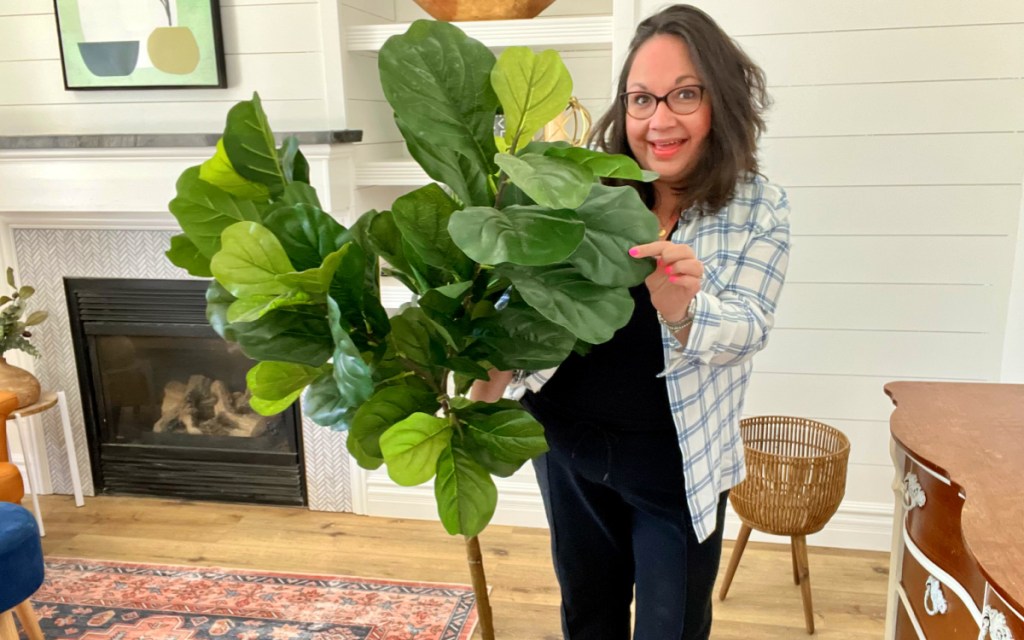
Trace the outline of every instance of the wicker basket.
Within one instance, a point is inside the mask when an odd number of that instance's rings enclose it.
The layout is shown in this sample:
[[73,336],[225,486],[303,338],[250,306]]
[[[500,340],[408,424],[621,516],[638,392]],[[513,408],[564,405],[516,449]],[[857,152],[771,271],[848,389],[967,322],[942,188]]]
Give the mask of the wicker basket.
[[745,450],[747,478],[730,492],[730,500],[736,512],[743,522],[756,530],[779,535],[807,535],[820,531],[836,511],[845,493],[845,484],[850,445],[848,438],[841,432],[826,424],[802,418],[781,416],[759,416],[741,420],[740,428]]

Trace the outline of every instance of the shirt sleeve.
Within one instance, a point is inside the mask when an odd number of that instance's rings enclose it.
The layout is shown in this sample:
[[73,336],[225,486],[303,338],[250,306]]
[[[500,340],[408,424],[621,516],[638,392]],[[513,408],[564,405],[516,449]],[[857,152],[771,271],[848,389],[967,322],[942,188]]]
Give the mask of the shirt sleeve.
[[[760,227],[752,235],[740,254],[732,280],[716,295],[699,291],[696,300],[694,318],[686,346],[682,345],[674,337],[670,338],[669,360],[666,373],[696,362],[712,366],[726,366],[740,363],[750,358],[766,345],[769,332],[773,326],[777,301],[782,288],[788,263],[790,245],[789,208],[784,194],[772,207],[773,212],[766,227]],[[765,202],[759,206],[770,206]]]

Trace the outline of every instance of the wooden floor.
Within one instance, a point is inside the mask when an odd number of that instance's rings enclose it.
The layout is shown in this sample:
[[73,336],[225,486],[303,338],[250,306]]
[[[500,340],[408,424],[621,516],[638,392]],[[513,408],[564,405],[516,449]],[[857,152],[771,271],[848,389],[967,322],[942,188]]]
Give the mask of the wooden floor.
[[[41,501],[45,527],[44,552],[53,556],[323,573],[412,580],[469,583],[462,539],[448,536],[438,522],[386,519],[344,514],[314,512],[304,509],[117,497],[86,498],[86,506],[77,509],[69,496],[44,496]],[[550,564],[547,533],[544,529],[491,526],[481,536],[498,640],[559,640],[558,591]],[[792,640],[805,637],[799,588],[793,585],[788,545],[749,544],[726,602],[715,602],[714,640]],[[888,554],[811,547],[809,559],[818,639],[823,640],[853,639],[876,640],[883,635]],[[726,543],[722,565],[726,567],[732,544]]]

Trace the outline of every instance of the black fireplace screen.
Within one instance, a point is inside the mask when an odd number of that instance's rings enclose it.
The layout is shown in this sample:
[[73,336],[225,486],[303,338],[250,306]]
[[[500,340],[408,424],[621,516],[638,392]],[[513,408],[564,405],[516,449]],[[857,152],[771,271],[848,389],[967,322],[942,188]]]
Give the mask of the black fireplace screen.
[[65,282],[93,469],[94,485],[103,493],[132,494],[284,504],[305,504],[298,408],[294,406],[277,416],[265,417],[251,410],[244,375],[254,363],[214,333],[205,318],[205,281],[87,279],[66,278]]

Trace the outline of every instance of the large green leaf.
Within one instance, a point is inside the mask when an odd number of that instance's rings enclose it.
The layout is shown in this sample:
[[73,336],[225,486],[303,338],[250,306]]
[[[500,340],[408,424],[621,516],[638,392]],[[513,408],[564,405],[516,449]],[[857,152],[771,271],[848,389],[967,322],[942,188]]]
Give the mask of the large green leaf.
[[231,342],[237,342],[237,333],[227,319],[227,314],[231,304],[237,299],[215,280],[211,280],[206,292],[206,317],[212,328],[224,339]]
[[473,321],[473,334],[485,348],[492,364],[500,370],[524,369],[529,370],[540,370],[558,365],[569,355],[576,340],[575,336],[566,328],[548,320],[533,308],[521,303],[518,305],[510,305],[493,315]]
[[242,322],[253,322],[273,310],[285,307],[310,304],[312,301],[309,295],[301,291],[291,291],[287,293],[274,296],[251,296],[235,300],[228,308],[226,320],[231,323]]
[[250,404],[255,411],[264,415],[275,415],[290,406],[299,396],[304,388],[322,374],[322,369],[294,363],[269,361],[259,363],[250,369],[246,377],[247,385],[252,393]]
[[473,283],[469,280],[429,290],[420,297],[418,304],[424,315],[433,325],[436,330],[453,349],[457,350],[461,349],[461,343],[468,329],[468,320],[463,306],[465,297],[471,290]]
[[574,266],[541,267],[522,267],[510,265],[501,265],[499,273],[510,279],[525,301],[548,319],[566,328],[576,336],[592,344],[599,344],[609,340],[616,331],[627,323],[632,313],[634,304],[629,292],[624,288],[610,288],[598,285],[584,278]]
[[400,118],[396,117],[395,122],[413,159],[417,161],[430,178],[448,186],[463,203],[480,204],[492,204],[493,198],[489,181],[489,174],[486,169],[458,151],[443,145],[437,145],[421,139],[417,135],[408,125],[404,124]]
[[655,241],[658,236],[658,225],[656,217],[652,215],[632,187],[610,187],[595,183],[587,199],[577,210],[577,215],[586,225],[586,232],[583,240],[568,261],[579,269],[582,274],[594,282],[605,286],[630,287],[641,283],[652,271],[651,261],[632,258],[628,253],[629,247]]
[[284,175],[287,182],[299,181],[305,183],[309,183],[309,165],[305,158],[299,149],[299,144],[296,136],[289,136],[283,140],[281,147],[277,151],[278,159]]
[[224,230],[222,234],[222,249],[211,259],[211,271],[218,281],[230,292],[237,297],[286,294],[292,289],[278,280],[276,276],[294,271],[286,253],[273,233],[261,225],[253,222],[238,222]]
[[533,151],[551,157],[564,158],[590,170],[596,177],[623,179],[649,182],[657,179],[658,173],[641,169],[635,160],[623,154],[611,154],[582,147],[573,146],[566,143],[543,143],[533,142],[524,151],[529,152]]
[[368,224],[368,238],[375,252],[391,266],[393,272],[397,271],[396,276],[411,290],[418,292],[431,288],[426,278],[427,265],[412,251],[407,251],[402,235],[395,223],[392,212],[388,211],[379,212],[371,218]]
[[340,390],[332,372],[326,372],[310,383],[303,398],[303,413],[317,424],[339,431],[348,430],[355,412]]
[[508,154],[498,154],[495,159],[500,168],[508,175],[512,182],[537,203],[551,209],[574,209],[585,201],[594,177],[590,170],[580,166],[569,160],[534,154],[525,154],[519,157]]
[[[339,249],[351,238],[351,234],[331,216],[318,208],[309,204],[300,203],[278,208],[266,214],[263,225],[272,231],[283,247],[295,269],[299,271],[319,267],[325,258]],[[289,185],[290,190],[295,185]]]
[[432,415],[440,407],[435,393],[416,384],[401,383],[379,389],[356,410],[348,438],[358,442],[360,450],[366,452],[370,457],[383,460],[379,442],[380,436],[393,425],[418,412]]
[[449,234],[449,220],[458,206],[437,184],[431,183],[398,198],[392,205],[392,212],[394,223],[404,238],[427,265],[448,271],[463,279],[469,279],[472,275],[473,263],[456,245]]
[[164,253],[170,261],[177,266],[184,269],[191,275],[199,277],[211,277],[210,264],[210,259],[202,254],[191,240],[185,234],[179,234],[171,237],[171,248]]
[[320,294],[326,294],[330,288],[335,274],[346,252],[351,245],[346,245],[325,257],[321,265],[301,271],[276,275],[277,281],[285,285],[290,289],[297,290],[316,296]]
[[505,262],[523,265],[548,265],[563,261],[571,255],[583,238],[585,229],[581,220],[569,209],[548,209],[536,206],[510,206],[500,210],[489,207],[472,207],[455,212],[451,217],[449,228],[452,238],[462,251],[479,263],[493,265]]
[[429,320],[423,310],[417,307],[409,307],[390,319],[392,328],[389,338],[398,354],[428,370],[434,371],[445,362],[446,357],[443,337],[438,334],[433,323]]
[[231,164],[238,173],[249,180],[267,185],[272,196],[283,191],[288,182],[280,161],[270,126],[258,95],[254,93],[252,100],[237,103],[228,113],[225,131],[223,136],[224,146]]
[[490,415],[475,414],[466,420],[466,431],[468,437],[489,451],[494,458],[506,463],[518,466],[548,450],[543,427],[527,412],[521,409],[499,411]]
[[[254,322],[226,325],[223,335],[232,335],[247,356],[256,360],[276,360],[318,366],[327,361],[333,353],[335,346],[328,322],[322,306],[300,306],[270,311]],[[208,315],[211,306],[208,301]]]
[[328,296],[327,300],[329,325],[335,346],[332,356],[335,380],[340,394],[347,402],[349,407],[358,407],[372,395],[374,386],[370,367],[364,360],[351,338],[341,325],[341,314],[336,302]]
[[269,198],[269,188],[264,184],[249,180],[238,173],[232,165],[224,148],[224,141],[222,137],[217,143],[215,154],[200,166],[199,177],[204,181],[216,186],[232,195],[243,199],[264,202]]
[[[475,187],[459,197],[471,204],[488,204],[489,192],[479,193],[482,178],[495,172],[493,158],[496,151],[493,134],[494,118],[498,102],[490,83],[490,74],[495,58],[485,45],[468,37],[454,25],[439,21],[416,20],[404,34],[389,38],[379,51],[378,64],[383,92],[394,111],[404,137],[415,141],[409,145],[410,151],[421,162],[428,159],[423,168],[435,179],[444,180],[442,176],[454,173],[450,159],[440,170],[429,158],[442,154],[448,159],[453,152],[467,159],[467,165],[458,164],[464,173],[474,177],[469,182]],[[433,151],[423,153],[432,145]]]
[[449,420],[424,413],[416,412],[391,427],[380,437],[380,447],[388,469],[388,475],[400,486],[414,486],[430,480],[436,473],[438,457],[448,446],[454,433]]
[[177,196],[169,202],[169,210],[175,217],[184,232],[202,254],[210,259],[220,250],[222,232],[231,225],[243,221],[260,222],[260,215],[253,202],[236,198],[219,188],[200,179],[200,167],[191,167],[182,173],[176,184]]
[[322,208],[318,197],[314,188],[308,184],[301,182],[291,182],[286,187],[283,193],[280,194],[276,202],[282,205],[289,206],[296,204],[308,204],[318,209]]
[[487,525],[493,516],[497,502],[497,490],[488,472],[465,451],[457,447],[449,445],[438,455],[437,468],[437,476],[434,487],[439,516],[447,532],[451,535],[477,536]]
[[506,48],[499,57],[491,72],[491,83],[502,105],[505,118],[505,140],[513,151],[524,140],[529,140],[537,130],[562,112],[567,106],[572,93],[572,78],[557,52],[549,49],[537,54],[527,47],[518,46]]

